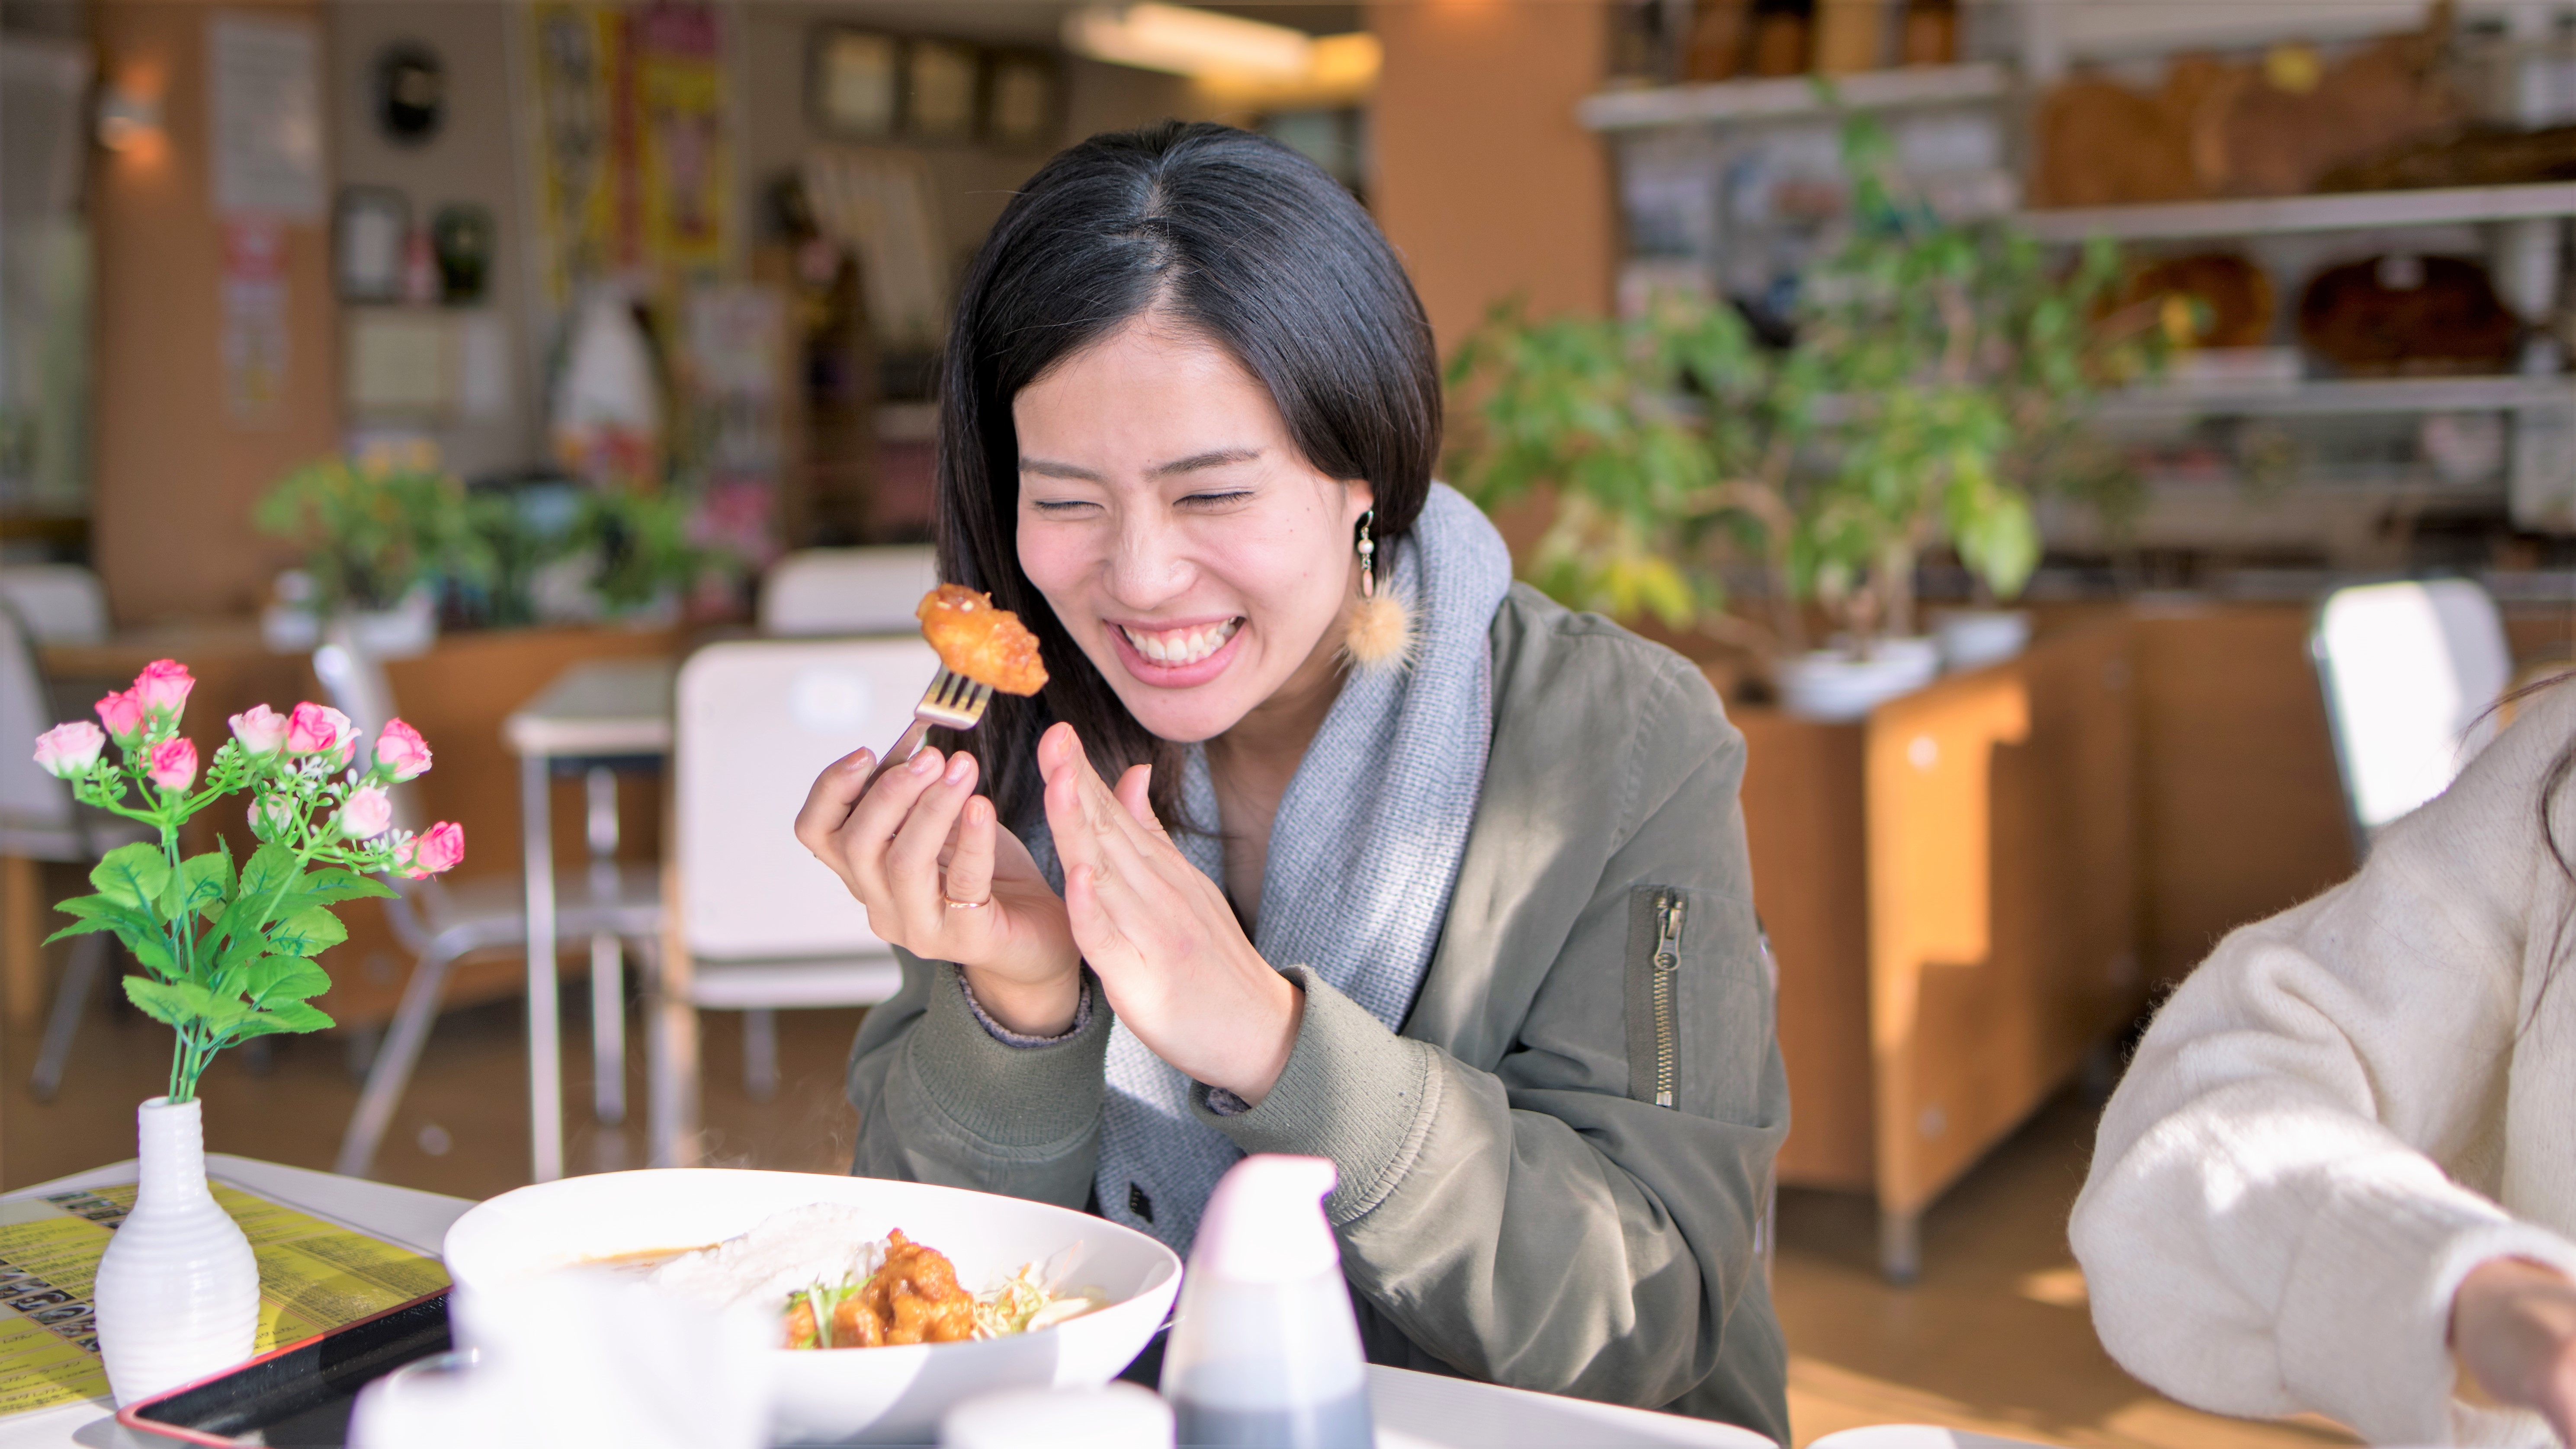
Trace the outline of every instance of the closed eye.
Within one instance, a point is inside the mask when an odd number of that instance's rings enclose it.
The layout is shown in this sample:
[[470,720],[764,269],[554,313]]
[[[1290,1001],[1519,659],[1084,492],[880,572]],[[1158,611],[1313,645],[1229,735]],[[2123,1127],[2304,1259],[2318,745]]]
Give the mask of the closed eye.
[[1211,490],[1189,494],[1178,500],[1180,505],[1205,511],[1217,511],[1246,502],[1254,496],[1254,489]]

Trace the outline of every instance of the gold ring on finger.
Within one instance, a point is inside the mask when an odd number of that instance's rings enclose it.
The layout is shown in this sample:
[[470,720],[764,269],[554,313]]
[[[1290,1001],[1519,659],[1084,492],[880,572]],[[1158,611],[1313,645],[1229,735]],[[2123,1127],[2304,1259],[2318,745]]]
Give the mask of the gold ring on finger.
[[970,902],[962,902],[942,895],[943,904],[950,910],[974,910],[981,909],[990,904],[989,896],[986,900]]

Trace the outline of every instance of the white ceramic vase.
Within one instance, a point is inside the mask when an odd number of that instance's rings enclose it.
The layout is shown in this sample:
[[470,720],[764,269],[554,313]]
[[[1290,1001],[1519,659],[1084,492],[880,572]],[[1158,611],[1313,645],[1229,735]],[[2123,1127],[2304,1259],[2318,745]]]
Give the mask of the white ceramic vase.
[[243,1232],[212,1196],[205,1173],[200,1100],[174,1106],[157,1096],[138,1107],[139,1187],[135,1207],[115,1231],[99,1265],[92,1294],[102,1356],[116,1402],[121,1407],[236,1365],[252,1355],[259,1303],[259,1286],[255,1258]]
[[1928,685],[1937,675],[1940,661],[1936,644],[1928,638],[1907,637],[1877,639],[1863,651],[1843,643],[1779,662],[1775,672],[1783,710],[1796,717],[1825,722],[1854,722],[1864,718],[1879,704]]

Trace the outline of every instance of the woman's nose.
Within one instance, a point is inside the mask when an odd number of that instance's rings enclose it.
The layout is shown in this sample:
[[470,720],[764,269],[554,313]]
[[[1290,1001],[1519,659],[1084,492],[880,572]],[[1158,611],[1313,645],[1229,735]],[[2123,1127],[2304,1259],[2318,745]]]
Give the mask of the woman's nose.
[[1186,555],[1184,535],[1163,518],[1130,512],[1121,521],[1115,548],[1108,562],[1107,584],[1111,593],[1123,606],[1147,611],[1178,596],[1189,587],[1195,573]]

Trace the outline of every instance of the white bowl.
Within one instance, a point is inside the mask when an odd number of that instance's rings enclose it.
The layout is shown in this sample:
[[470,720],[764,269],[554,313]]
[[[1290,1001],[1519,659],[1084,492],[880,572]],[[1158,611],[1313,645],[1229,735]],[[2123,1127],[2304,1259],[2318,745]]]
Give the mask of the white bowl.
[[631,1171],[575,1177],[518,1189],[476,1205],[451,1225],[442,1252],[450,1275],[467,1290],[486,1289],[603,1258],[705,1245],[746,1231],[774,1213],[814,1203],[846,1204],[872,1215],[874,1236],[896,1229],[951,1258],[963,1286],[977,1290],[1080,1245],[1062,1286],[1099,1288],[1110,1305],[1035,1334],[973,1342],[774,1354],[775,1431],[779,1443],[931,1442],[948,1407],[982,1393],[1022,1387],[1091,1387],[1108,1382],[1130,1363],[1164,1322],[1179,1286],[1182,1264],[1168,1246],[1124,1226],[1064,1208],[973,1191],[903,1182],[807,1173],[688,1169]]

